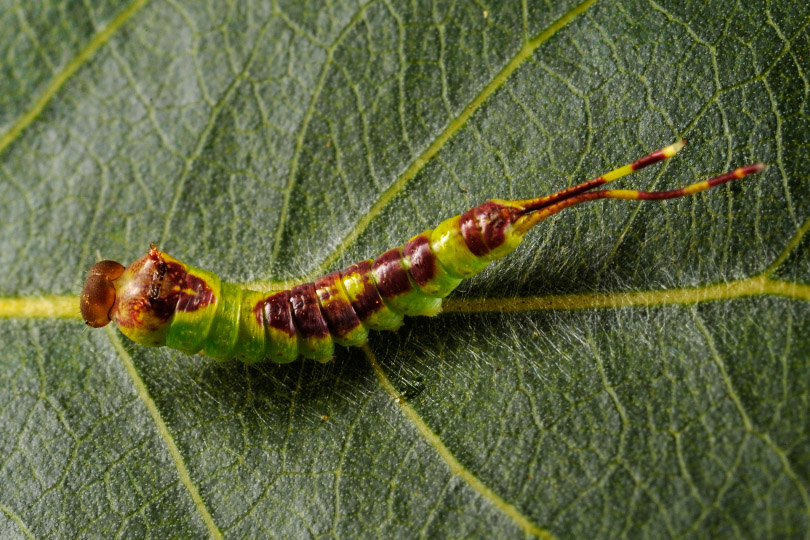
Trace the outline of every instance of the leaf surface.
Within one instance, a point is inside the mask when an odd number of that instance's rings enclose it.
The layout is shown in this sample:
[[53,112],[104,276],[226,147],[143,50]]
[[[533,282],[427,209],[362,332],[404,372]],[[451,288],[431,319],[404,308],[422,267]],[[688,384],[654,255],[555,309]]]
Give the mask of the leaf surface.
[[[0,354],[0,537],[20,537],[494,537],[808,537],[810,533],[810,252],[805,234],[810,227],[808,90],[809,12],[798,2],[518,2],[491,6],[474,2],[158,2],[2,2],[0,21]],[[153,243],[185,262],[216,271],[223,279],[266,290],[371,257],[489,198],[521,198],[550,193],[630,161],[682,137],[690,143],[675,159],[622,181],[640,189],[671,189],[760,159],[770,165],[761,175],[702,194],[661,204],[607,201],[571,209],[537,227],[517,252],[461,285],[438,318],[411,318],[399,332],[374,334],[365,348],[339,350],[333,363],[245,366],[131,344],[116,330],[88,330],[77,316],[76,301],[86,270],[99,256],[129,263]]]

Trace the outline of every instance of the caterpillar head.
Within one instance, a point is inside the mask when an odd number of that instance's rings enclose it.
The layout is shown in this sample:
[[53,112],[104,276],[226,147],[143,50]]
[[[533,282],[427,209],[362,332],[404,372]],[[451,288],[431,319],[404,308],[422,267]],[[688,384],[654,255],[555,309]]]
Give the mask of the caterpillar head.
[[[162,346],[176,310],[181,309],[188,303],[189,289],[193,288],[195,293],[200,292],[205,293],[205,284],[189,283],[195,276],[189,276],[185,265],[159,250],[153,244],[148,253],[125,268],[115,261],[102,261],[94,265],[89,272],[81,298],[81,311],[86,323],[93,327],[101,327],[113,321],[123,333],[138,343]],[[198,297],[196,304],[200,304],[203,299]]]
[[97,263],[90,268],[82,293],[80,301],[81,313],[87,325],[96,328],[106,326],[111,320],[110,315],[116,299],[116,290],[113,282],[125,272],[125,267],[116,261],[106,260]]

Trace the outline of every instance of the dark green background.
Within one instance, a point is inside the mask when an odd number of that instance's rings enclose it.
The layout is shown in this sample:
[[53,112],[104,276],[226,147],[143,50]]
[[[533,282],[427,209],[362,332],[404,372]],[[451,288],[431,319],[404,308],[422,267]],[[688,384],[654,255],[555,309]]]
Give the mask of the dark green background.
[[[519,58],[520,49],[579,6],[572,2],[299,2],[150,1],[122,21],[105,44],[73,71],[31,123],[0,150],[0,297],[79,294],[85,270],[100,256],[130,262],[154,242],[174,256],[237,282],[263,282],[307,276],[338,253],[331,270],[389,248],[483,200],[544,194],[589,178],[684,136],[690,145],[671,162],[627,179],[624,185],[665,190],[760,159],[771,165],[765,174],[695,197],[659,204],[604,202],[572,210],[540,226],[517,252],[463,285],[453,299],[653,290],[700,286],[761,275],[806,285],[810,282],[810,244],[800,236],[810,223],[808,91],[810,87],[808,9],[802,2],[597,1],[545,39],[504,81],[496,75]],[[385,389],[363,350],[339,350],[334,363],[242,366],[133,345],[116,333],[87,330],[80,320],[0,318],[0,537],[202,537],[217,529],[226,537],[519,537],[540,529],[557,538],[810,537],[810,307],[806,300],[759,295],[690,305],[455,315],[410,320],[398,333],[375,334],[369,344],[389,381],[426,424],[418,426]],[[132,6],[115,2],[1,2],[0,7],[0,137],[8,133],[105,28]],[[340,243],[443,133],[450,135],[435,155],[382,206],[355,242]],[[420,426],[433,431],[470,477],[457,475]],[[467,121],[453,124],[486,88],[493,90]],[[468,477],[475,478],[525,519],[518,521]],[[167,432],[146,407],[150,398]],[[196,490],[211,519],[191,499]]]

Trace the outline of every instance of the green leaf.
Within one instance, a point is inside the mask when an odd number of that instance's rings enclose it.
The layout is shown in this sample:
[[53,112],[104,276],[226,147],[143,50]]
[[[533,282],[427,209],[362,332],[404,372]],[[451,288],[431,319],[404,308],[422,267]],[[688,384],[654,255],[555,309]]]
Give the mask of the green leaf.
[[[2,2],[0,6],[0,435],[0,537],[454,537],[810,537],[810,189],[809,54],[808,7],[793,1],[623,2],[324,2]],[[340,350],[333,363],[245,366],[131,344],[116,330],[87,330],[75,310],[85,271],[100,256],[130,263],[153,242],[185,262],[216,271],[224,279],[267,289],[279,280],[301,280],[379,253],[486,199],[544,195],[619,166],[682,137],[690,143],[675,159],[622,180],[629,187],[671,189],[760,159],[770,165],[765,173],[700,195],[661,203],[600,202],[571,209],[538,227],[518,251],[462,285],[439,318],[411,318],[398,333],[375,333],[365,349]]]

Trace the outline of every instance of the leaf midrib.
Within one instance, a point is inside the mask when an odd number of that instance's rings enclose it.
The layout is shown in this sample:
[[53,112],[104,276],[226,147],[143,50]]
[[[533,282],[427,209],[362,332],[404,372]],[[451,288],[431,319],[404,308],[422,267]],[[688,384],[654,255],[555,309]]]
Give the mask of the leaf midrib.
[[[770,279],[765,273],[751,278],[687,288],[665,289],[646,291],[620,291],[609,293],[583,293],[529,296],[469,298],[448,298],[443,303],[442,314],[459,313],[515,312],[557,311],[686,305],[714,301],[730,300],[754,296],[778,296],[799,300],[810,301],[810,285],[788,281]],[[70,295],[53,296],[0,298],[0,318],[29,319],[80,319],[78,297]]]

